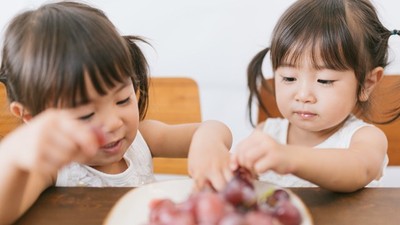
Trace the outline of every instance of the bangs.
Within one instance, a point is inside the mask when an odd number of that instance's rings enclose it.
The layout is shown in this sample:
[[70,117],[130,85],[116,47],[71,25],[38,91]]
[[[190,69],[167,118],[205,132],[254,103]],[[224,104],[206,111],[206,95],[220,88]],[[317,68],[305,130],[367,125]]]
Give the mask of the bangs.
[[[89,100],[86,88],[85,77],[89,78],[95,89],[99,95],[105,95],[108,90],[121,83],[125,83],[130,77],[134,83],[134,72],[132,66],[132,61],[126,41],[119,35],[104,35],[109,34],[110,28],[106,23],[100,24],[85,24],[85,29],[75,33],[70,33],[64,39],[67,43],[65,44],[66,48],[58,52],[64,52],[57,62],[62,62],[55,71],[62,73],[53,75],[54,82],[49,82],[55,84],[51,93],[54,93],[53,106],[60,105],[67,107],[75,107],[81,104],[88,103]],[[103,34],[103,35],[93,36],[92,33]],[[105,31],[95,32],[97,30],[103,30]]]
[[126,83],[129,78],[133,79],[133,78],[128,71],[122,71],[118,65],[110,65],[110,67],[104,67],[104,66],[85,69],[87,67],[83,67],[81,71],[77,72],[73,77],[76,78],[66,83],[59,89],[61,91],[55,91],[54,105],[61,105],[68,108],[86,104],[90,101],[87,90],[87,82],[91,82],[97,93],[101,96],[106,95],[109,90],[122,83]]
[[[331,5],[338,1],[315,1],[314,6],[308,5],[308,8],[299,9],[302,5],[295,5],[291,7],[297,10],[288,10],[284,16],[285,20],[281,21],[275,30],[271,45],[271,60],[274,71],[280,66],[284,65],[299,66],[303,59],[309,59],[314,68],[318,69],[325,68],[343,71],[343,70],[354,69],[354,65],[357,65],[357,53],[353,49],[357,49],[346,22],[346,14],[343,4]],[[321,10],[321,6],[317,6],[317,4],[323,4],[325,10]]]
[[96,92],[101,96],[106,94],[111,89],[122,83],[126,84],[130,78],[136,91],[141,92],[138,102],[141,118],[144,118],[148,102],[148,67],[145,57],[134,41],[144,41],[140,38],[133,36],[121,36],[115,27],[102,11],[96,9],[86,5],[74,2],[60,2],[45,5],[37,9],[24,12],[14,18],[7,28],[4,42],[1,73],[1,77],[7,84],[7,94],[10,101],[20,102],[34,116],[50,107],[61,107],[72,108],[90,101],[87,89],[87,82],[91,82]]

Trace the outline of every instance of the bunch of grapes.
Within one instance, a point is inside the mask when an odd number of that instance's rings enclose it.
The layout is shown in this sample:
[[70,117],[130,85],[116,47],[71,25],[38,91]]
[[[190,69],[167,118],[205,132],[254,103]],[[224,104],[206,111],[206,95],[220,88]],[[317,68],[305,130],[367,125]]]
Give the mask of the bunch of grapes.
[[291,203],[289,194],[284,189],[277,189],[265,198],[265,201],[259,201],[255,191],[250,172],[240,167],[235,173],[234,178],[230,181],[222,192],[217,192],[209,189],[198,192],[192,193],[186,201],[177,204],[169,199],[158,199],[151,202],[150,207],[150,221],[149,225],[262,225],[300,225],[302,221],[300,213],[296,207]]

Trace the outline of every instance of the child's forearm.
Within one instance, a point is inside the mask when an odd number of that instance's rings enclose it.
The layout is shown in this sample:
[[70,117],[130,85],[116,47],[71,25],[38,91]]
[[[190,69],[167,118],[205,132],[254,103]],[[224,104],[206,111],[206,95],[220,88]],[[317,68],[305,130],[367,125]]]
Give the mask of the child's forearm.
[[366,160],[358,154],[347,149],[317,149],[294,146],[287,146],[296,152],[293,160],[295,160],[293,174],[326,189],[339,192],[350,192],[355,191],[365,186],[378,176],[380,168],[379,160],[375,161],[378,163],[371,163],[370,161]]
[[18,169],[13,165],[11,160],[9,160],[9,154],[7,154],[6,149],[0,149],[0,181],[1,185],[0,190],[0,224],[10,224],[20,216],[24,210],[22,204],[23,206],[23,200],[24,194],[28,181],[29,177],[28,173]]
[[202,141],[207,140],[209,140],[213,142],[221,142],[225,145],[227,149],[230,149],[232,144],[232,134],[230,130],[226,125],[221,122],[213,120],[207,120],[209,121],[204,121],[196,131],[193,138],[194,142],[197,139]]

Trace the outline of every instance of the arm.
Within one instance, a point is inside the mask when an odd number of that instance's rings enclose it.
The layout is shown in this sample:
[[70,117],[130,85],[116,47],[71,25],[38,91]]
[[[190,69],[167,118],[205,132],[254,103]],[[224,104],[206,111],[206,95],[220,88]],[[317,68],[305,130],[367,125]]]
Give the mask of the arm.
[[205,185],[208,179],[216,189],[221,189],[227,180],[231,175],[229,168],[229,151],[232,141],[232,136],[230,130],[223,124],[217,121],[206,121],[201,123],[170,125],[157,121],[149,120],[141,122],[139,128],[154,156],[161,157],[188,157],[189,169],[189,173],[195,180],[199,188]]
[[359,189],[381,176],[382,163],[386,154],[387,146],[387,140],[383,132],[375,127],[363,127],[354,134],[348,149],[316,149],[308,147],[291,145],[281,145],[259,130],[257,130],[248,138],[238,144],[237,153],[232,159],[233,165],[238,164],[251,169],[259,173],[264,172],[270,169],[278,173],[283,174],[291,173],[324,188],[334,191],[343,192],[351,192]]
[[1,224],[10,224],[23,214],[36,200],[43,190],[54,184],[58,169],[72,160],[82,161],[95,154],[99,143],[91,128],[62,113],[51,110],[32,119],[29,124],[23,125],[10,133],[3,139],[0,145],[0,218]]
[[10,224],[22,215],[34,202],[43,190],[52,185],[52,181],[51,177],[42,176],[39,174],[26,172],[15,167],[7,157],[3,157],[4,154],[1,154],[1,166],[0,179],[2,183],[2,187],[0,189],[0,224]]

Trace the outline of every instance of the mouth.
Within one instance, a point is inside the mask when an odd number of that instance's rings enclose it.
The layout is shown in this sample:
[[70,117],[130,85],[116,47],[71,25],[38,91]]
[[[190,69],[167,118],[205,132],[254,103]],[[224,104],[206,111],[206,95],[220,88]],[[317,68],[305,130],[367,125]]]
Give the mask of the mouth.
[[318,115],[316,114],[311,112],[303,111],[295,111],[297,112],[293,112],[301,118],[307,120],[315,118]]
[[100,147],[101,150],[109,153],[114,153],[118,152],[121,146],[122,140],[122,139],[115,141],[107,143],[107,144]]

